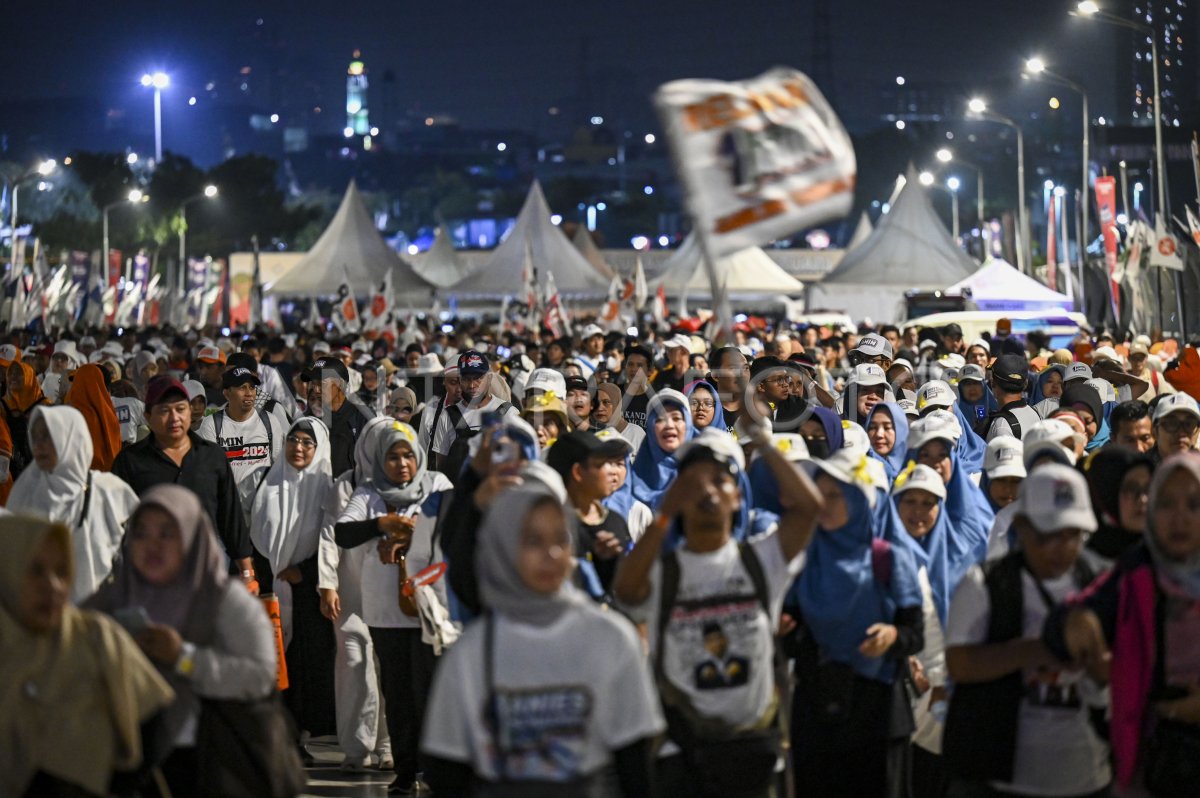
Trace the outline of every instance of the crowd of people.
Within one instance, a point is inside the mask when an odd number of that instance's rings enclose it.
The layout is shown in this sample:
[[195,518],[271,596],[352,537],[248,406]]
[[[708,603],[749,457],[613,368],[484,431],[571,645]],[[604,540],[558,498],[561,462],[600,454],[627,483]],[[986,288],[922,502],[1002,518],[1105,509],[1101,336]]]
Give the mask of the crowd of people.
[[1084,333],[1057,350],[1041,332],[1016,337],[1006,323],[971,341],[959,327],[824,327],[740,324],[718,344],[687,329],[608,331],[593,323],[566,337],[412,321],[393,339],[258,331],[250,335],[111,331],[50,341],[17,331],[0,351],[0,793],[7,795],[295,795],[303,786],[310,739],[335,737],[345,772],[393,771],[390,794],[456,796],[815,796],[944,798],[1195,794],[1200,777],[1200,361],[1195,344]]

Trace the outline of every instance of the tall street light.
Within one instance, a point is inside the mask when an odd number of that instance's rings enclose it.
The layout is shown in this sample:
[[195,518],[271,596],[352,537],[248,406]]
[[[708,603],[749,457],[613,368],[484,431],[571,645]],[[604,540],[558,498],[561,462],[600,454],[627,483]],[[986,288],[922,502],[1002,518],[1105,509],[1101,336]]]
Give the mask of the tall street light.
[[1154,210],[1166,219],[1167,209],[1165,186],[1165,160],[1163,142],[1161,110],[1161,96],[1159,82],[1159,64],[1155,30],[1152,26],[1124,18],[1102,10],[1094,0],[1085,0],[1077,5],[1073,15],[1094,19],[1145,34],[1150,41],[1153,85],[1153,118],[1155,130],[1155,164],[1157,188],[1157,206]]
[[102,244],[101,269],[102,281],[106,282],[109,258],[109,211],[126,203],[135,204],[143,203],[149,201],[149,196],[136,188],[130,191],[127,196],[104,206],[102,210],[102,232],[103,240]]
[[955,163],[969,168],[975,171],[977,180],[977,191],[976,202],[977,220],[982,236],[984,229],[984,176],[983,169],[975,164],[955,157],[952,151],[947,148],[941,148],[934,155],[941,164]]
[[1028,249],[1025,186],[1023,132],[1019,125],[1012,119],[989,110],[984,100],[974,97],[967,105],[971,116],[1007,126],[1016,131],[1018,155],[1018,197],[1017,266],[1022,273],[1026,272]]
[[952,236],[957,243],[960,234],[958,196],[957,192],[961,185],[959,179],[953,176],[947,179],[945,186],[937,185],[935,176],[929,170],[919,174],[919,183],[924,187],[937,189],[947,193],[951,199],[952,231]]
[[1035,57],[1026,61],[1023,77],[1036,80],[1050,82],[1065,86],[1079,93],[1082,99],[1082,200],[1079,204],[1082,220],[1082,236],[1079,244],[1081,264],[1086,263],[1086,247],[1089,240],[1088,230],[1090,175],[1090,123],[1088,95],[1084,87],[1078,83],[1061,75],[1047,69],[1044,60]]
[[162,161],[161,103],[161,91],[170,85],[169,76],[160,71],[144,74],[141,78],[141,86],[149,88],[153,87],[155,130],[155,161],[156,165]]
[[186,210],[188,205],[200,200],[215,198],[218,194],[218,187],[212,184],[205,186],[202,192],[185,200],[180,207],[179,249],[178,280],[176,290],[182,289],[186,284],[186,233],[187,229]]
[[[19,245],[17,233],[18,215],[18,197],[21,184],[26,181],[38,177],[44,177],[50,175],[57,167],[57,162],[53,159],[48,159],[41,162],[33,169],[18,177],[9,184],[11,203],[10,228],[11,260],[11,268],[15,271],[18,267],[18,255]],[[19,249],[22,257],[20,265],[23,269],[23,249]]]

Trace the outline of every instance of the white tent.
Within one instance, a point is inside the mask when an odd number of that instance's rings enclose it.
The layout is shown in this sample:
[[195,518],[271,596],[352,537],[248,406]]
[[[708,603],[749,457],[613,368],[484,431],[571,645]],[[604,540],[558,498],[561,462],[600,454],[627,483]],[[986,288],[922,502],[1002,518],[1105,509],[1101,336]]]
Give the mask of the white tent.
[[1005,311],[1016,310],[1046,310],[1059,309],[1070,311],[1074,309],[1072,298],[1051,289],[1034,279],[1023,274],[1002,259],[994,259],[987,262],[972,275],[945,289],[947,295],[961,295],[968,294],[979,310]]
[[866,211],[864,211],[861,215],[851,238],[844,249],[848,250],[852,250],[867,240],[874,230],[873,226]]
[[919,183],[914,170],[910,166],[909,175],[887,214],[880,219],[874,231],[865,241],[846,253],[836,267],[821,282],[808,286],[808,310],[841,310],[858,319],[869,318],[877,323],[889,323],[904,319],[904,293],[910,289],[939,290],[971,275],[979,266],[954,241],[934,210],[925,189]]
[[591,234],[584,225],[578,225],[575,234],[571,240],[576,249],[594,268],[611,281],[615,271],[605,261],[601,252],[594,242]]
[[605,296],[611,278],[605,276],[582,256],[558,227],[551,222],[549,209],[539,184],[534,181],[515,224],[483,267],[465,277],[452,291],[461,298],[493,298],[519,295],[522,290],[522,274],[527,252],[531,253],[538,282],[544,284],[546,272],[552,272],[557,290],[567,298],[597,298]]
[[433,243],[428,251],[413,258],[413,269],[424,279],[439,288],[448,288],[462,281],[469,271],[468,264],[455,248],[453,243],[443,227],[439,226],[436,231]]
[[264,290],[270,294],[296,296],[333,296],[347,279],[354,294],[363,297],[381,283],[390,269],[394,288],[397,294],[429,295],[433,286],[423,278],[386,243],[375,226],[353,179],[348,186],[340,206],[326,229],[313,246],[297,264]]
[[[794,296],[803,293],[804,285],[789,275],[759,247],[751,247],[720,259],[728,273],[727,291],[732,299]],[[702,248],[695,234],[691,233],[663,265],[663,271],[659,277],[651,281],[651,291],[661,284],[668,294],[676,296],[685,292],[688,297],[711,297],[711,288],[707,270],[704,265]]]

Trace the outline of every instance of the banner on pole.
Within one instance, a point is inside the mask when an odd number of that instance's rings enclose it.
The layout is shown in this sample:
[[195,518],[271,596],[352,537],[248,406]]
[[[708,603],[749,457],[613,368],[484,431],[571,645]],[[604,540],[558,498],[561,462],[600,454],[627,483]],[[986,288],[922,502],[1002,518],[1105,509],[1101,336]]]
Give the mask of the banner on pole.
[[1116,180],[1111,176],[1096,177],[1094,182],[1098,211],[1098,216],[1102,231],[1106,264],[1109,277],[1111,300],[1115,319],[1120,319],[1119,285],[1116,280],[1117,269]]
[[1051,194],[1048,206],[1046,263],[1047,267],[1047,285],[1052,290],[1057,291],[1057,244],[1058,228],[1056,216],[1056,207],[1058,203],[1058,197]]
[[1170,234],[1161,215],[1156,215],[1156,222],[1153,239],[1154,245],[1150,252],[1150,265],[1179,271],[1183,271],[1183,262],[1178,251],[1178,244],[1174,236]]
[[679,80],[662,85],[654,96],[684,188],[687,207],[699,231],[706,237],[712,257],[717,258],[783,237],[807,226],[846,215],[852,205],[857,165],[849,135],[815,84],[804,74],[788,67],[778,67],[747,81]]

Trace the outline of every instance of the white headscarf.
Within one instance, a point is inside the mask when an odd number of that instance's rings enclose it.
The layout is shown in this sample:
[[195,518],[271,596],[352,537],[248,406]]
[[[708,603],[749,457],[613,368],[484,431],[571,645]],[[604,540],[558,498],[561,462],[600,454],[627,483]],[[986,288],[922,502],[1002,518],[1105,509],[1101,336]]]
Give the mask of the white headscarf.
[[94,471],[90,475],[91,487],[85,517],[84,506],[93,452],[91,433],[81,412],[68,405],[39,405],[33,410],[28,427],[32,447],[32,429],[39,419],[45,423],[57,456],[57,463],[51,471],[44,471],[34,462],[24,469],[14,485],[7,504],[8,511],[34,515],[65,524],[71,531],[73,554],[76,566],[72,597],[77,602],[91,595],[110,572],[124,532],[124,525],[138,503],[138,497],[126,483],[112,474]]
[[316,443],[313,459],[305,469],[297,470],[282,456],[271,467],[255,495],[251,516],[251,539],[258,550],[269,560],[273,572],[278,573],[311,557],[317,550],[325,507],[332,495],[333,487],[328,430],[318,418],[305,417],[296,421],[288,430],[288,436],[298,429],[310,433]]

